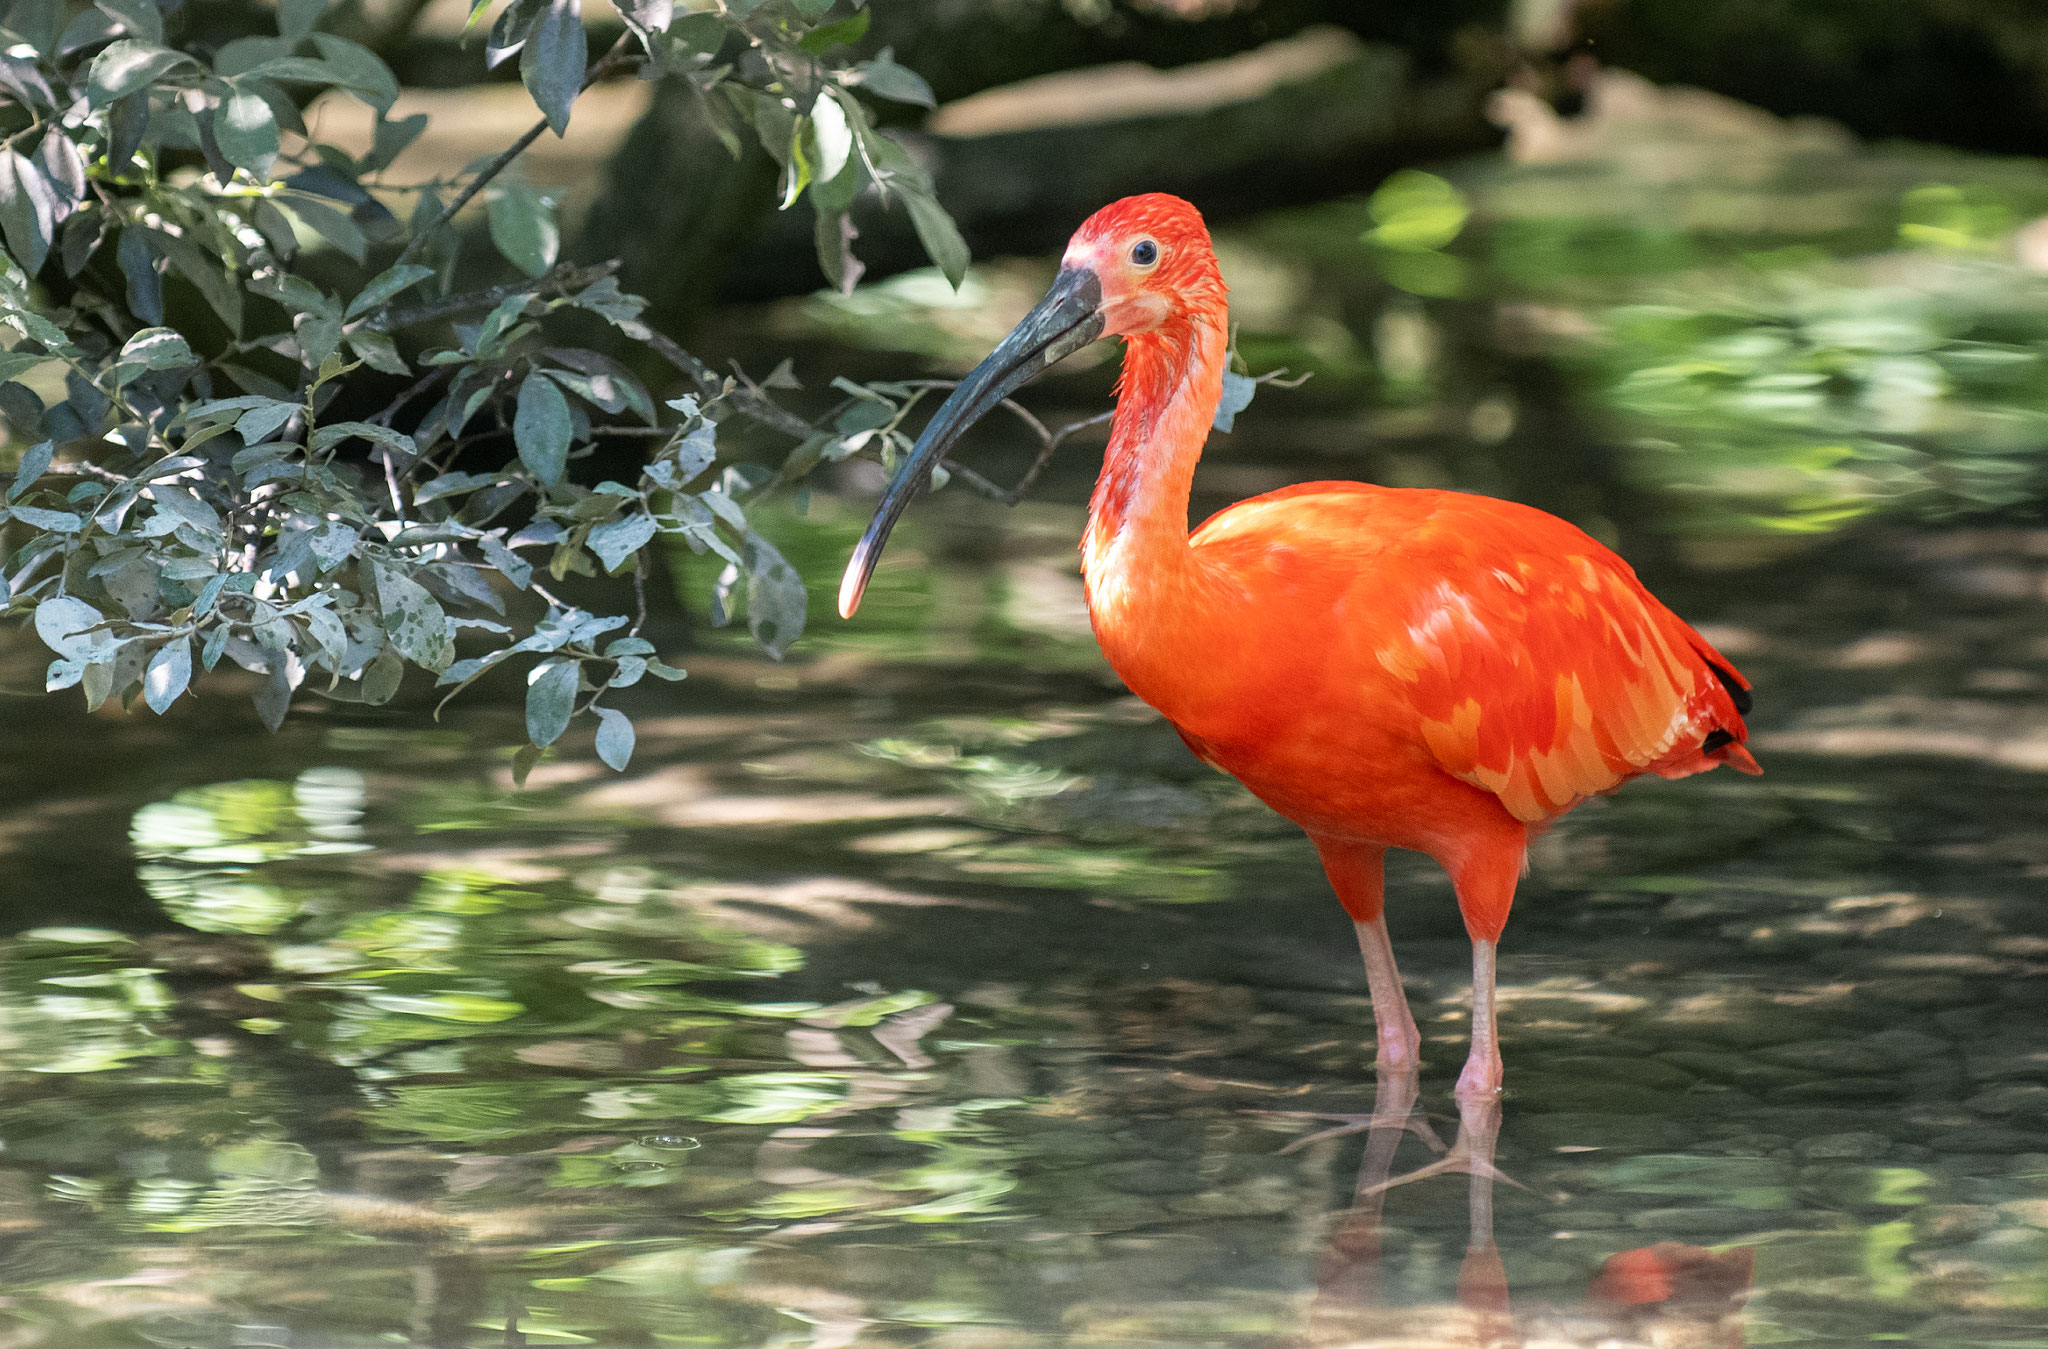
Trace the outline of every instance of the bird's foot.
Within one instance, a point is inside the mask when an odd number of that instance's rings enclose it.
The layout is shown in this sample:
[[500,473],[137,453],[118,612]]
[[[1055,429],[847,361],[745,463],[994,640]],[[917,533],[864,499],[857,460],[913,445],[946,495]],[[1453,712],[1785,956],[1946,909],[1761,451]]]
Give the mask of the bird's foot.
[[1490,1157],[1481,1150],[1473,1148],[1463,1133],[1445,1154],[1434,1161],[1403,1175],[1360,1188],[1355,1197],[1361,1199],[1401,1186],[1438,1175],[1462,1174],[1490,1181],[1501,1181],[1522,1189],[1529,1188],[1499,1169]]
[[1298,1111],[1263,1111],[1269,1118],[1333,1121],[1331,1126],[1292,1141],[1281,1148],[1278,1155],[1286,1155],[1318,1142],[1382,1129],[1411,1133],[1436,1152],[1445,1152],[1447,1147],[1419,1109],[1410,1107],[1397,1111],[1376,1111],[1371,1114],[1352,1114]]

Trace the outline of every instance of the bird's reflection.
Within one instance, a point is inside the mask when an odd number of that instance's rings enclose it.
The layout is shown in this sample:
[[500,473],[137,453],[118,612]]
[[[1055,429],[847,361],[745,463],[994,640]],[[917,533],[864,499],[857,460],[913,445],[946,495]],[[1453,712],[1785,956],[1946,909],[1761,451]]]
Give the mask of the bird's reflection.
[[[1458,1136],[1436,1161],[1396,1177],[1392,1172],[1396,1153],[1405,1135],[1435,1140],[1416,1107],[1420,1089],[1413,1073],[1382,1072],[1352,1205],[1339,1219],[1323,1251],[1304,1345],[1371,1348],[1375,1345],[1425,1343],[1447,1347],[1524,1344],[1532,1334],[1549,1344],[1643,1343],[1680,1349],[1739,1349],[1745,1342],[1742,1306],[1752,1286],[1753,1252],[1746,1247],[1718,1252],[1677,1242],[1663,1242],[1614,1254],[1601,1265],[1577,1306],[1513,1307],[1504,1264],[1494,1237],[1495,1181],[1515,1183],[1494,1165],[1503,1112],[1497,1099],[1461,1101]],[[1468,1238],[1457,1278],[1457,1308],[1399,1305],[1385,1285],[1383,1208],[1389,1190],[1412,1182],[1455,1172],[1467,1176]]]

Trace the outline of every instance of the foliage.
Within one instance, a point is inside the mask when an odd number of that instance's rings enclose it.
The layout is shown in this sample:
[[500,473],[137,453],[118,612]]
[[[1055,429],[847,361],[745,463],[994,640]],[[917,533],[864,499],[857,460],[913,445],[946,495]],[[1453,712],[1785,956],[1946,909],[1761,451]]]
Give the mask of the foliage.
[[[728,146],[756,135],[783,167],[782,206],[809,198],[827,272],[847,286],[859,273],[845,212],[864,190],[904,202],[934,259],[957,283],[967,254],[920,167],[875,127],[859,95],[929,104],[929,89],[886,55],[849,65],[831,55],[866,30],[865,8],[828,23],[831,0],[733,0],[716,13],[679,12],[669,0],[617,0],[627,31],[593,63],[577,0],[515,0],[492,24],[483,54],[491,66],[514,58],[543,119],[506,150],[445,181],[391,182],[385,170],[425,128],[425,114],[392,119],[397,81],[371,50],[319,29],[325,0],[282,0],[276,36],[240,36],[213,49],[176,31],[189,12],[149,0],[17,0],[4,12],[0,121],[0,323],[15,341],[0,357],[0,402],[18,457],[0,512],[0,611],[28,617],[55,654],[46,685],[167,710],[224,657],[257,677],[256,708],[274,728],[298,692],[375,705],[391,700],[410,665],[456,690],[508,660],[528,665],[527,734],[519,774],[581,714],[598,718],[598,753],[616,769],[632,754],[632,725],[602,698],[647,676],[679,680],[628,616],[588,611],[548,589],[572,574],[643,579],[665,539],[724,559],[712,606],[720,622],[743,607],[755,638],[778,657],[803,629],[806,592],[795,571],[747,521],[747,504],[821,462],[863,449],[843,436],[889,396],[861,390],[821,429],[786,411],[752,381],[721,377],[641,321],[642,301],[621,291],[607,269],[562,264],[553,200],[518,177],[516,156],[541,134],[565,130],[582,88],[616,69],[685,81]],[[361,157],[310,139],[303,109],[317,95],[354,97],[378,113],[373,147]],[[722,426],[741,415],[802,442],[780,475],[718,464]],[[659,353],[692,382],[694,392],[659,404],[633,372],[577,335],[605,330]],[[498,261],[466,261],[519,279],[457,292],[464,257],[454,215],[481,196]],[[577,483],[575,463],[618,444],[654,446],[633,480]]]

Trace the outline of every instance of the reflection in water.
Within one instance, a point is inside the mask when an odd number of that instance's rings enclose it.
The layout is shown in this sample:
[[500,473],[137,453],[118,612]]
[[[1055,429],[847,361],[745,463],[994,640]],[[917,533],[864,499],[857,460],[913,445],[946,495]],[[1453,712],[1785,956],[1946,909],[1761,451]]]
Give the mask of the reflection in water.
[[[1685,1349],[1738,1349],[1747,1342],[1742,1308],[1752,1289],[1754,1250],[1741,1246],[1716,1250],[1667,1240],[1607,1257],[1588,1285],[1580,1306],[1517,1306],[1495,1234],[1494,1184],[1509,1179],[1494,1165],[1503,1114],[1499,1099],[1461,1101],[1458,1136],[1443,1159],[1396,1178],[1391,1171],[1403,1137],[1417,1135],[1436,1142],[1416,1108],[1419,1087],[1415,1075],[1381,1071],[1351,1207],[1338,1216],[1316,1271],[1316,1290],[1301,1343],[1305,1349],[1426,1343],[1447,1348],[1531,1343],[1681,1346]],[[1397,1186],[1453,1173],[1467,1175],[1467,1228],[1455,1282],[1456,1307],[1402,1306],[1385,1278],[1386,1240],[1383,1212],[1388,1192]]]

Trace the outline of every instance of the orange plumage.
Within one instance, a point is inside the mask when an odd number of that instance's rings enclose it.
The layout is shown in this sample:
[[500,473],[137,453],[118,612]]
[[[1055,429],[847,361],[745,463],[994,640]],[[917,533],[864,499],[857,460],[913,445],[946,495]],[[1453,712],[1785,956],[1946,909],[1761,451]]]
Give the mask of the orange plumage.
[[1413,1069],[1419,1044],[1387,943],[1382,914],[1382,856],[1388,846],[1426,852],[1450,872],[1475,949],[1474,1038],[1459,1094],[1491,1093],[1501,1081],[1493,1024],[1493,948],[1505,923],[1530,836],[1586,798],[1646,772],[1676,778],[1724,764],[1759,772],[1744,745],[1748,685],[1723,656],[1647,592],[1623,560],[1570,524],[1526,506],[1485,497],[1337,482],[1304,484],[1234,505],[1188,534],[1191,477],[1220,397],[1227,342],[1226,292],[1200,215],[1176,197],[1127,198],[1095,214],[1075,233],[1053,294],[939,413],[850,568],[841,612],[850,613],[889,521],[962,424],[974,380],[1019,382],[1096,333],[1124,336],[1127,346],[1116,416],[1082,547],[1091,620],[1106,657],[1131,689],[1170,720],[1193,750],[1307,831],[1358,930],[1374,998],[1382,1067]]

